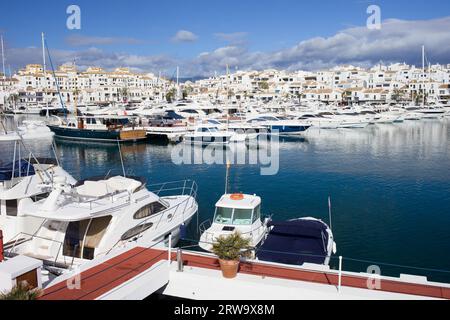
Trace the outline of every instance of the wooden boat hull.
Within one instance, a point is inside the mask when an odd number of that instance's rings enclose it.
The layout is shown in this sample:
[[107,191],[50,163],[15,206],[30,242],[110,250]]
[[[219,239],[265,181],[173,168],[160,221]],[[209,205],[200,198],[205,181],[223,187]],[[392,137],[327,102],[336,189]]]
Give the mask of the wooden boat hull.
[[145,130],[104,130],[82,129],[66,127],[49,125],[48,127],[54,132],[56,137],[64,138],[74,140],[84,140],[104,142],[135,142],[147,139]]

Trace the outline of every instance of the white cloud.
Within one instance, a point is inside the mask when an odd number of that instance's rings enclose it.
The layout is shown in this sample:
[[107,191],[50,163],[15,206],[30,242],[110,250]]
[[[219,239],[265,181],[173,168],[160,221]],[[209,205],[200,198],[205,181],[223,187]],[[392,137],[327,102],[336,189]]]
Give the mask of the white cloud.
[[[381,30],[370,30],[365,27],[354,27],[343,30],[330,37],[318,37],[302,41],[290,48],[268,52],[259,52],[251,51],[244,45],[232,43],[209,52],[203,52],[194,58],[177,59],[167,55],[137,55],[125,53],[113,53],[94,48],[79,51],[63,50],[52,50],[52,57],[55,64],[77,60],[77,64],[81,66],[89,66],[93,65],[111,69],[120,66],[127,66],[137,71],[149,71],[156,72],[161,70],[167,74],[172,74],[178,64],[184,76],[210,76],[214,71],[223,72],[227,64],[233,69],[236,65],[240,69],[256,69],[275,68],[293,70],[303,69],[308,70],[322,69],[341,64],[350,64],[362,66],[370,66],[379,62],[405,62],[413,64],[421,64],[421,45],[426,45],[428,59],[433,63],[450,63],[450,17],[445,18],[419,21],[390,20],[384,21]],[[40,48],[19,48],[6,50],[7,62],[16,67],[21,67],[28,63],[39,63],[41,59]],[[181,36],[186,41],[194,38]],[[222,39],[231,37],[222,35]]]
[[173,42],[195,42],[198,38],[199,37],[192,32],[187,30],[179,30],[172,39]]

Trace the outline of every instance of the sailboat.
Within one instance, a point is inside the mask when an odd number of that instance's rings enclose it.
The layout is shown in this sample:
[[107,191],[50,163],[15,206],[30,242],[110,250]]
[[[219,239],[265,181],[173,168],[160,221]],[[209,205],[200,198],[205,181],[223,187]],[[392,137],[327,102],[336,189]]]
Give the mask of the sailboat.
[[421,108],[416,110],[415,112],[422,114],[422,118],[425,119],[438,119],[444,117],[446,111],[444,108],[436,106],[429,106],[431,105],[426,106],[426,91],[425,80],[426,76],[425,61],[425,46],[422,46],[422,80],[423,78],[422,85],[422,106]]
[[[67,119],[67,111],[66,116],[64,118],[56,117],[59,120],[57,124],[48,125],[49,129],[54,132],[56,137],[74,140],[109,142],[135,142],[147,139],[146,131],[142,128],[137,128],[127,115],[120,116],[118,115],[105,115],[85,116],[75,117],[71,119]],[[63,110],[68,111],[65,106],[59,90],[59,85],[57,77],[56,77],[47,43],[43,37],[43,44],[46,48],[52,68],[53,76]],[[77,100],[75,98],[75,114],[77,114],[76,106]]]

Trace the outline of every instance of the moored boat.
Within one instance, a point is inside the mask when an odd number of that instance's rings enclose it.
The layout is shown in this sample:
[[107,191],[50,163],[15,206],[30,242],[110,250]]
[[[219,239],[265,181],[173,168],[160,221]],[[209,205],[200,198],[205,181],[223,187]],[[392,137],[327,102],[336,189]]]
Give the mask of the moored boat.
[[141,141],[146,139],[146,131],[142,128],[136,127],[130,123],[129,117],[125,116],[82,116],[75,119],[63,120],[59,118],[61,123],[47,126],[55,133],[56,137],[74,140],[87,140],[101,142],[134,142]]

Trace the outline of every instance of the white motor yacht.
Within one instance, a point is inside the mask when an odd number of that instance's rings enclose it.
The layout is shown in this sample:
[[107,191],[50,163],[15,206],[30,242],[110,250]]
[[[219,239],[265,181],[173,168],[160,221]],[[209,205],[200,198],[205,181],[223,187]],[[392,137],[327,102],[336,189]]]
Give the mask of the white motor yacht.
[[322,129],[337,129],[342,123],[342,121],[338,119],[332,118],[328,118],[321,114],[319,113],[311,112],[309,113],[305,113],[300,116],[296,117],[296,119],[304,121],[310,124],[314,127]]
[[16,131],[6,131],[0,132],[0,141],[16,141],[21,139],[28,140],[52,139],[55,134],[49,129],[43,121],[35,121],[27,120],[22,122],[22,125],[18,127]]
[[363,128],[367,127],[372,119],[372,117],[369,117],[363,116],[357,113],[348,114],[344,114],[329,112],[322,112],[321,115],[325,117],[330,119],[334,119],[340,122],[338,128],[343,128],[347,129],[354,128]]
[[[197,187],[194,181],[179,182],[179,188],[175,188],[171,183],[152,186],[159,191],[155,193],[148,190],[143,179],[119,176],[94,178],[78,182],[75,186],[70,185],[63,176],[55,180],[51,192],[48,198],[35,202],[30,199],[21,201],[20,210],[24,216],[36,218],[43,221],[37,231],[32,234],[20,233],[9,246],[5,246],[6,257],[21,255],[40,260],[45,264],[42,276],[44,287],[53,281],[58,281],[57,276],[70,272],[88,262],[105,257],[113,250],[118,250],[131,244],[146,247],[165,241],[172,235],[172,244],[176,244],[183,226],[187,226],[198,209],[196,198]],[[162,196],[162,191],[179,190],[180,194]]]
[[55,179],[64,178],[68,184],[75,184],[76,180],[60,166],[55,159],[49,159],[29,157],[28,159],[13,160],[13,162],[0,168],[0,229],[3,230],[4,242],[7,243],[13,240],[19,233],[34,234],[43,222],[43,219],[34,217],[26,216],[22,208],[23,203],[38,201],[47,197],[52,190]]
[[331,254],[337,252],[332,231],[328,225],[321,220],[310,217],[295,219],[287,221],[274,221],[270,218],[261,219],[261,198],[257,196],[237,193],[237,194],[224,194],[217,203],[212,224],[208,219],[199,226],[201,234],[199,245],[204,251],[211,251],[213,244],[217,238],[237,232],[250,241],[250,245],[255,251],[255,258],[259,260],[296,265],[308,263],[329,265]]
[[230,132],[234,134],[230,141],[232,142],[245,141],[250,140],[257,139],[259,135],[267,133],[267,129],[264,127],[251,124],[241,121],[229,121],[225,120],[221,121],[214,119],[209,119],[205,121],[209,124],[217,126],[221,130]]
[[235,135],[234,133],[225,130],[221,130],[215,125],[211,125],[204,124],[197,126],[193,132],[188,133],[184,135],[184,140],[186,143],[201,144],[228,144]]
[[438,119],[444,117],[446,113],[446,111],[444,108],[436,106],[427,106],[429,107],[424,107],[417,110],[416,112],[421,113],[423,119]]
[[261,198],[255,195],[237,194],[224,194],[216,204],[215,212],[213,222],[206,221],[199,226],[201,234],[199,246],[206,251],[211,251],[213,242],[219,237],[228,235],[237,232],[241,233],[244,237],[251,239],[251,246],[256,247],[266,236],[268,219],[261,221]]
[[299,135],[310,128],[311,124],[307,123],[303,120],[288,119],[287,117],[269,114],[265,114],[254,117],[248,117],[247,122],[255,125],[262,126],[266,128],[270,134],[275,134],[284,136],[287,135]]

